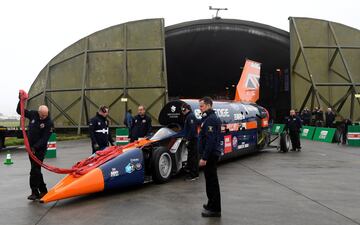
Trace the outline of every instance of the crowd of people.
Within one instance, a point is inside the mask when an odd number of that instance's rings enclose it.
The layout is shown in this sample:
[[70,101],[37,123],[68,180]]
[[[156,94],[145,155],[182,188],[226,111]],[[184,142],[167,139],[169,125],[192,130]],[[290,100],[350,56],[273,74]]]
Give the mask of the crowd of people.
[[300,117],[303,123],[303,125],[310,126],[323,127],[327,127],[331,128],[335,126],[335,121],[336,115],[331,108],[328,108],[326,112],[325,113],[325,121],[324,118],[324,113],[321,107],[315,107],[313,111],[311,111],[307,108],[306,107],[299,113],[298,111],[297,113]]
[[340,141],[344,144],[346,144],[347,140],[347,136],[348,126],[352,124],[351,120],[347,118],[342,118],[341,116],[337,116],[335,112],[331,108],[327,108],[326,112],[323,112],[322,108],[320,107],[315,107],[313,111],[309,110],[306,106],[301,112],[296,112],[296,115],[301,119],[302,125],[309,126],[322,127],[333,128],[337,128],[340,135],[339,140]]

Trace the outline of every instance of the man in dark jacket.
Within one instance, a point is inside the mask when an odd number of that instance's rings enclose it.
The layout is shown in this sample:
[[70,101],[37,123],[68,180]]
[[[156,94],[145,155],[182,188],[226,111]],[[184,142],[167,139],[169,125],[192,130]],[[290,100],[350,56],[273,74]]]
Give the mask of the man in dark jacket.
[[320,127],[324,126],[323,125],[324,117],[322,109],[319,107],[315,107],[315,108],[313,113],[315,117],[315,126]]
[[150,135],[150,133],[152,128],[151,121],[152,123],[151,119],[146,113],[145,107],[142,105],[141,104],[138,108],[138,115],[136,115],[133,119],[133,121],[131,129],[131,139],[130,141],[132,142],[139,139],[139,138],[143,138]]
[[199,124],[198,120],[193,113],[190,105],[186,103],[184,103],[181,108],[181,113],[185,116],[184,129],[184,137],[186,141],[186,146],[188,150],[187,167],[187,171],[186,180],[194,180],[198,178],[199,176],[199,153],[197,148],[198,140],[197,128]]
[[92,148],[93,155],[96,151],[104,149],[110,145],[114,145],[114,140],[113,140],[109,131],[109,122],[106,117],[108,116],[109,112],[109,108],[106,106],[101,106],[98,111],[95,117],[92,118],[89,123],[89,132],[91,140]]
[[202,120],[201,128],[199,136],[199,151],[201,155],[201,158],[199,162],[199,166],[204,166],[204,172],[206,183],[206,191],[208,199],[208,203],[203,205],[204,210],[202,213],[203,217],[221,217],[221,202],[220,191],[217,173],[217,162],[222,152],[220,148],[220,143],[221,121],[217,116],[212,108],[212,99],[208,97],[205,97],[199,100],[199,107],[202,113]]
[[292,151],[299,151],[301,150],[300,137],[300,130],[302,127],[301,119],[297,116],[296,115],[295,110],[291,109],[293,110],[290,110],[290,115],[286,120],[285,126],[284,130],[288,130],[289,132],[290,137],[292,145]]
[[341,126],[342,140],[341,140],[344,145],[347,143],[347,137],[348,131],[348,127],[352,125],[352,121],[349,119],[345,119],[341,121]]
[[311,122],[311,118],[312,116],[310,110],[307,108],[306,108],[302,111],[301,116],[301,118],[303,122],[304,125],[309,126],[310,126]]
[[326,127],[331,127],[329,128],[333,127],[333,124],[335,120],[336,115],[335,114],[332,110],[331,108],[328,108],[326,113],[325,115],[326,123]]
[[[29,120],[28,131],[27,131],[29,142],[30,147],[34,155],[42,162],[43,162],[47,149],[47,144],[48,140],[52,133],[54,128],[53,123],[49,115],[49,111],[47,106],[41,105],[37,111],[25,109],[25,117]],[[47,192],[47,188],[44,182],[43,176],[41,170],[41,166],[39,165],[29,157],[31,165],[30,177],[29,182],[30,180],[31,195],[27,196],[29,200],[37,200],[42,198]],[[17,107],[17,113],[21,115],[20,106],[20,101]]]

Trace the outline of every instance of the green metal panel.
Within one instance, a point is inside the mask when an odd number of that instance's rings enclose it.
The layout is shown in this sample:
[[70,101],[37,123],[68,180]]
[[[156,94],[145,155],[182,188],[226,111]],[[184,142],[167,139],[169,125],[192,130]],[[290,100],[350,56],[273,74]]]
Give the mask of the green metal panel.
[[274,134],[282,133],[284,129],[285,125],[283,124],[273,124],[271,131],[273,135]]
[[349,126],[348,129],[348,135],[347,140],[348,138],[348,144],[351,146],[360,146],[360,126],[356,125],[358,126]]
[[48,141],[48,147],[46,153],[45,158],[56,158],[56,148],[57,146],[56,141],[56,137],[57,139],[56,133],[52,133]]
[[318,127],[315,129],[315,133],[313,139],[313,140],[318,141],[332,143],[336,130],[335,128],[328,128]]
[[129,143],[129,138],[128,140],[129,133],[129,129],[127,128],[117,128],[116,131],[116,145],[125,145]]
[[360,31],[356,29],[337,23],[322,20],[307,18],[296,18],[292,17],[290,20],[290,37],[291,79],[292,94],[291,92],[292,107],[301,110],[305,107],[312,108],[316,106],[320,106],[324,109],[330,107],[334,109],[338,115],[344,118],[350,118],[353,120],[360,120],[360,99],[354,99],[354,95],[360,91],[360,65],[358,61],[360,57]]
[[300,137],[304,139],[312,140],[313,138],[316,127],[308,126],[303,126],[301,130],[301,132]]
[[[109,117],[111,126],[121,126],[126,109],[132,109],[135,113],[139,104],[145,105],[148,109],[148,113],[153,119],[153,124],[158,125],[157,119],[159,111],[167,101],[167,86],[166,63],[164,39],[164,19],[149,19],[147,20],[135,21],[114,26],[97,32],[81,39],[61,52],[50,61],[39,74],[30,89],[29,94],[28,108],[35,109],[41,104],[47,104],[56,127],[77,128],[79,132],[81,128],[87,126],[87,122],[96,112],[100,105],[110,106],[110,113]],[[122,98],[127,98],[128,102],[121,101]]]

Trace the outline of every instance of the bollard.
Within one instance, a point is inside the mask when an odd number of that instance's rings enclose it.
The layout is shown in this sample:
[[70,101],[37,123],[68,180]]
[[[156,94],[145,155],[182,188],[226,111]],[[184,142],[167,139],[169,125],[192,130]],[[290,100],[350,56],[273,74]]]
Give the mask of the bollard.
[[56,133],[52,133],[48,141],[47,150],[45,157],[46,158],[56,158],[56,146],[57,148],[56,139]]
[[116,145],[125,145],[129,143],[129,137],[128,139],[129,133],[129,129],[127,128],[117,128],[116,131]]

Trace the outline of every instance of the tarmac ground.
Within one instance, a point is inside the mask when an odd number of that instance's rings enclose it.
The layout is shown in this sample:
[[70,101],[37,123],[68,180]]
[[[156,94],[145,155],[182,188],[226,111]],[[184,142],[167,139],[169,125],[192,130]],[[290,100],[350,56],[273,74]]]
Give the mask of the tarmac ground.
[[[201,218],[202,205],[206,200],[204,177],[202,171],[198,181],[184,181],[182,176],[175,177],[168,183],[159,185],[151,183],[126,190],[95,194],[44,204],[27,200],[27,196],[30,194],[28,180],[30,165],[27,154],[23,149],[11,150],[14,165],[7,166],[2,163],[6,156],[6,151],[0,151],[0,164],[0,225],[63,225],[82,224],[87,225],[138,224],[161,225],[161,224],[182,225],[198,224],[291,225],[360,225],[360,148],[302,140],[303,152],[278,153],[275,149],[266,149],[262,152],[221,164],[218,168],[222,201],[222,218]],[[76,162],[88,156],[91,152],[89,140],[58,142],[57,159],[46,159],[47,163],[61,167],[69,168]],[[49,189],[54,185],[65,175],[59,175],[43,170],[44,177]]]

